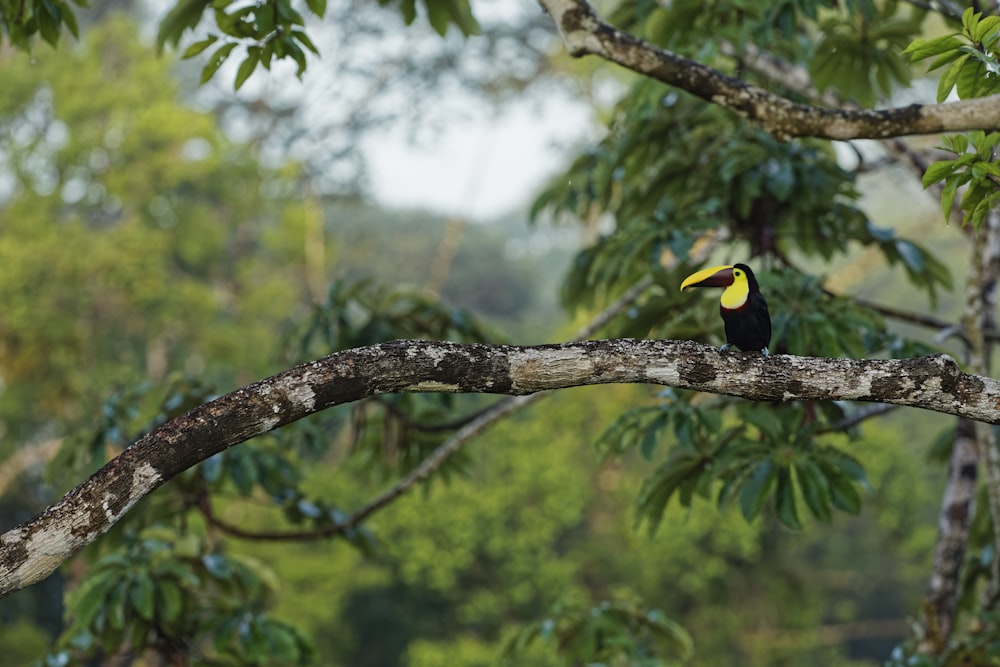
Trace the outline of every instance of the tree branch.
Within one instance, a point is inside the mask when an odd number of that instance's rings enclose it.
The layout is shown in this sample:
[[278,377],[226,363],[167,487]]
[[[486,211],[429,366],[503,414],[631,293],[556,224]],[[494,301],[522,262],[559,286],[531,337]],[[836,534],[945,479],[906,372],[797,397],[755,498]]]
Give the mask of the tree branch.
[[856,400],[914,406],[1000,425],[1000,380],[962,373],[952,358],[942,355],[900,360],[859,360],[734,353],[722,354],[714,348],[691,342],[656,340],[617,339],[525,347],[421,341],[398,341],[348,350],[291,369],[211,401],[145,435],[43,513],[0,536],[0,597],[44,578],[68,558],[104,533],[141,499],[179,473],[225,449],[329,407],[375,395],[400,392],[451,392],[526,395],[545,390],[604,383],[649,383],[730,395],[758,401],[818,400]]
[[920,105],[874,110],[824,108],[795,102],[658,47],[613,27],[601,19],[586,0],[539,0],[540,4],[553,18],[569,53],[575,57],[594,55],[686,91],[712,103],[718,104],[750,120],[757,122],[768,132],[780,140],[803,136],[843,140],[867,138],[871,139],[987,128],[1000,126],[1000,95],[942,104]]
[[919,647],[921,653],[940,655],[947,645],[954,624],[961,572],[966,552],[977,478],[978,453],[975,423],[961,418],[956,428],[950,459],[948,474],[938,520],[938,533],[931,573],[923,601],[923,635]]

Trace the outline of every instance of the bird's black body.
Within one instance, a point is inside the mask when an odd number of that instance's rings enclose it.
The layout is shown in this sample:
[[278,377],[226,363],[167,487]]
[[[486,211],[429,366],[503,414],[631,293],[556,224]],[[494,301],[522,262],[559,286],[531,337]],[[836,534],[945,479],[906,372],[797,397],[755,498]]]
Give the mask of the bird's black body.
[[727,342],[725,347],[735,346],[743,351],[761,351],[767,355],[771,334],[771,324],[767,302],[760,291],[759,285],[750,267],[743,263],[706,269],[688,277],[682,284],[682,290],[688,287],[725,287],[720,305],[720,313],[724,322]]
[[733,269],[743,272],[747,281],[748,295],[746,302],[740,307],[735,309],[727,309],[724,305],[720,305],[720,313],[724,321],[727,343],[743,351],[758,351],[767,349],[771,335],[771,324],[767,302],[761,292],[755,276],[747,264],[734,264]]
[[768,347],[771,335],[771,324],[767,302],[759,291],[750,292],[746,305],[734,310],[730,310],[720,305],[720,313],[724,322],[727,344],[734,346],[743,351],[759,351]]

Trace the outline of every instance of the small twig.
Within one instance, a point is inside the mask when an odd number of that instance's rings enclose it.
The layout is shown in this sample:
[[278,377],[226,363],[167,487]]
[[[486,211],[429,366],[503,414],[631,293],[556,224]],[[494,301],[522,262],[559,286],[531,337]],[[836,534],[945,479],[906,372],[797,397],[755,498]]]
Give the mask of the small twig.
[[241,539],[259,541],[308,541],[333,537],[350,531],[372,515],[390,504],[417,484],[425,480],[470,439],[504,416],[533,402],[549,392],[541,392],[533,394],[508,397],[480,413],[447,441],[437,448],[418,466],[370,502],[339,523],[300,531],[248,531],[220,519],[214,514],[207,495],[200,497],[196,505],[209,524],[233,537]]
[[853,427],[871,418],[881,416],[894,410],[899,406],[888,404],[875,404],[859,408],[844,416],[843,418],[836,422],[818,429],[815,433],[820,434],[844,431]]
[[481,414],[484,410],[457,418],[450,421],[430,424],[413,419],[406,411],[399,408],[390,401],[378,397],[373,400],[406,427],[425,433],[437,433],[455,430],[467,424]]
[[437,448],[418,466],[391,487],[336,526],[331,528],[333,534],[338,534],[355,527],[363,521],[401,496],[418,483],[425,480],[469,440],[499,419],[533,402],[549,392],[540,392],[533,394],[509,397],[500,401],[478,415],[448,440]]
[[[944,337],[939,342],[954,335],[962,340],[964,344],[968,345],[968,341],[961,331],[955,331],[956,325],[930,315],[909,311],[900,310],[864,299],[855,297],[844,297],[830,290],[824,288],[823,292],[830,296],[840,298],[850,298],[858,305],[868,308],[884,316],[912,324],[938,330]],[[1000,341],[1000,332],[991,329],[984,332],[985,338],[990,341]]]

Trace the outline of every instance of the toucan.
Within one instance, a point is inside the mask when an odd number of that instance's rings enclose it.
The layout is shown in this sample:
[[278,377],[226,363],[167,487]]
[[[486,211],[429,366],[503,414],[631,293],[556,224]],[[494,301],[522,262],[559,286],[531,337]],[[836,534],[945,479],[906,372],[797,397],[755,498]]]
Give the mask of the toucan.
[[687,277],[681,284],[682,291],[690,287],[725,287],[721,296],[720,309],[721,316],[724,322],[727,342],[721,349],[726,350],[733,345],[743,351],[761,351],[766,357],[771,335],[771,323],[767,303],[760,291],[758,283],[750,267],[745,264],[738,263],[733,265],[716,266],[699,271]]

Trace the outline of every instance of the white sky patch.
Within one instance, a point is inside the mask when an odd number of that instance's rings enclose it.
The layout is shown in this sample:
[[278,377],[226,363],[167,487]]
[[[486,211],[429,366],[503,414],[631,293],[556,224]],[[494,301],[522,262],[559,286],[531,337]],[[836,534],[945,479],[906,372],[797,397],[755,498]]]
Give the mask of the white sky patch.
[[494,217],[525,207],[533,195],[542,189],[567,160],[564,145],[578,142],[591,124],[589,108],[556,99],[542,104],[532,102],[513,105],[500,114],[460,123],[443,131],[434,142],[409,143],[401,131],[387,133],[365,143],[372,170],[372,184],[375,197],[384,204],[396,207],[426,209],[447,214],[479,219]]

